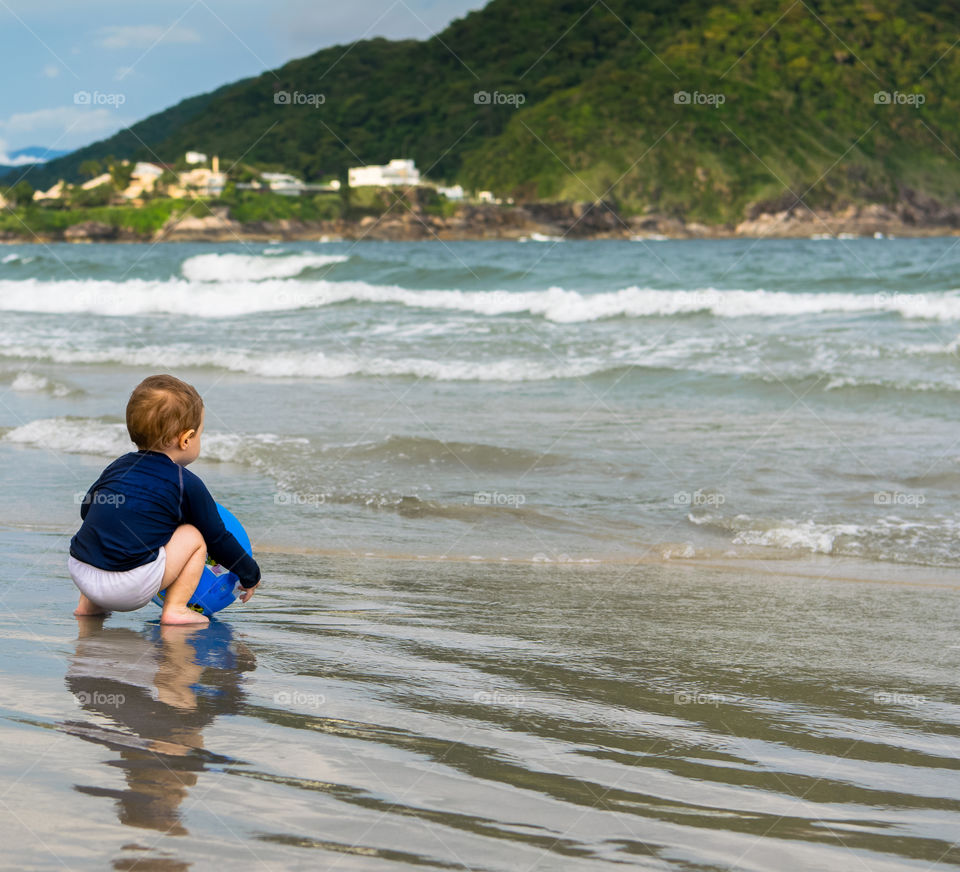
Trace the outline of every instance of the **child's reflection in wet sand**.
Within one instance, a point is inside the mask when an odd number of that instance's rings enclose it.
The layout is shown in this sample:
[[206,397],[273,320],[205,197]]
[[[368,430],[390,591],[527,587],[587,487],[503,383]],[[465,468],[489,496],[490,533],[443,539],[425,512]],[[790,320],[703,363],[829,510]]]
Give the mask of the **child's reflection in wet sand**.
[[202,730],[219,715],[237,713],[243,701],[242,673],[254,669],[255,657],[243,643],[233,639],[228,624],[213,621],[210,625],[178,626],[147,625],[142,632],[122,627],[104,627],[102,618],[81,618],[76,646],[65,682],[85,711],[95,716],[63,725],[68,731],[120,753],[106,764],[122,769],[128,787],[123,790],[96,785],[74,785],[80,793],[115,798],[120,823],[176,835],[188,833],[179,816],[179,806],[208,764],[218,759],[204,750]]

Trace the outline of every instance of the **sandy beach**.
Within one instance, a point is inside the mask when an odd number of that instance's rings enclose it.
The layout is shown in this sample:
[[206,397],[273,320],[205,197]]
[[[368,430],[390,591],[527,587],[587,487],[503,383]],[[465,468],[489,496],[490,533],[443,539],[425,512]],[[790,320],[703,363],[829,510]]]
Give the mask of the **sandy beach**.
[[72,595],[61,557],[67,531],[4,526],[1,715],[4,864],[11,868],[201,868],[223,862],[266,868],[411,869],[415,868],[542,869],[792,868],[945,869],[960,866],[955,840],[960,810],[956,614],[958,574],[931,574],[920,584],[704,566],[524,567],[269,554],[262,560],[272,582],[253,608],[232,607],[221,621],[201,631],[159,627],[156,612],[78,621],[70,615]]

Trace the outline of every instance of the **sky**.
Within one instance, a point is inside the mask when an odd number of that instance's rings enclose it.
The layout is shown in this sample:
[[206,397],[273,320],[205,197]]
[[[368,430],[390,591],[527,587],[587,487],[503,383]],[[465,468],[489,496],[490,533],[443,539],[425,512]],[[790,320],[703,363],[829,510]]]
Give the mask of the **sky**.
[[471,10],[481,8],[487,0],[352,0],[348,3],[311,0],[141,0],[0,0],[0,72],[6,85],[0,92],[0,164],[9,163],[9,152],[30,146],[69,151],[102,138],[186,98],[264,71],[325,47],[377,36],[392,38],[425,38]]

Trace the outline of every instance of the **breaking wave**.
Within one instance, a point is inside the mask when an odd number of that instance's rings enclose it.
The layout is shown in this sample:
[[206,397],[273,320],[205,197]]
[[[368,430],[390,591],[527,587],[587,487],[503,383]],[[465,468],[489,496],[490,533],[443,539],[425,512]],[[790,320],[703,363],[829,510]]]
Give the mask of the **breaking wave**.
[[345,262],[350,258],[346,255],[325,255],[303,254],[284,256],[279,252],[268,250],[267,256],[225,253],[215,253],[199,255],[186,259],[181,266],[181,274],[190,281],[207,282],[258,281],[268,279],[294,278],[306,270]]
[[666,290],[632,287],[610,292],[584,293],[557,287],[533,291],[507,291],[415,290],[393,285],[379,285],[358,281],[279,279],[278,272],[307,269],[307,262],[330,261],[337,256],[256,257],[248,267],[240,255],[212,254],[193,257],[182,266],[188,279],[107,281],[83,280],[46,281],[37,279],[0,281],[0,310],[49,313],[86,313],[115,316],[170,314],[209,318],[237,317],[261,312],[316,308],[350,302],[465,312],[486,316],[527,315],[558,323],[574,323],[616,318],[641,318],[707,314],[719,318],[770,317],[794,317],[844,313],[894,314],[904,318],[943,321],[960,321],[960,291],[926,294],[793,293],[758,290]]
[[[6,443],[40,448],[55,452],[86,454],[112,458],[137,449],[129,439],[125,425],[96,418],[59,417],[35,420],[9,430],[0,439]],[[306,439],[279,436],[271,433],[251,434],[226,434],[206,431],[203,437],[203,459],[215,461],[241,463],[253,466],[261,466],[264,460],[262,453],[264,448],[304,445],[309,443]]]
[[960,526],[954,518],[925,515],[922,520],[892,515],[858,523],[830,523],[808,519],[765,519],[742,515],[732,517],[690,515],[688,519],[692,524],[726,534],[734,546],[756,546],[789,553],[819,554],[900,563],[936,566],[955,566],[960,555],[956,544]]

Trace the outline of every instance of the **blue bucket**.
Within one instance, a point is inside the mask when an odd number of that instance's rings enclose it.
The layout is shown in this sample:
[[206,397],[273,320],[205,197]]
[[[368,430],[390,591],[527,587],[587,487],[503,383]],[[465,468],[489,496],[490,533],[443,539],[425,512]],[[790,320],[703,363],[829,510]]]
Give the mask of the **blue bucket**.
[[[236,590],[239,580],[236,574],[215,563],[209,558],[196,589],[188,604],[189,607],[209,617],[233,603],[237,595]],[[243,527],[234,515],[218,503],[217,508],[227,530],[233,535],[248,554],[252,554],[250,540]],[[153,602],[162,607],[165,591],[161,591],[153,598]]]

